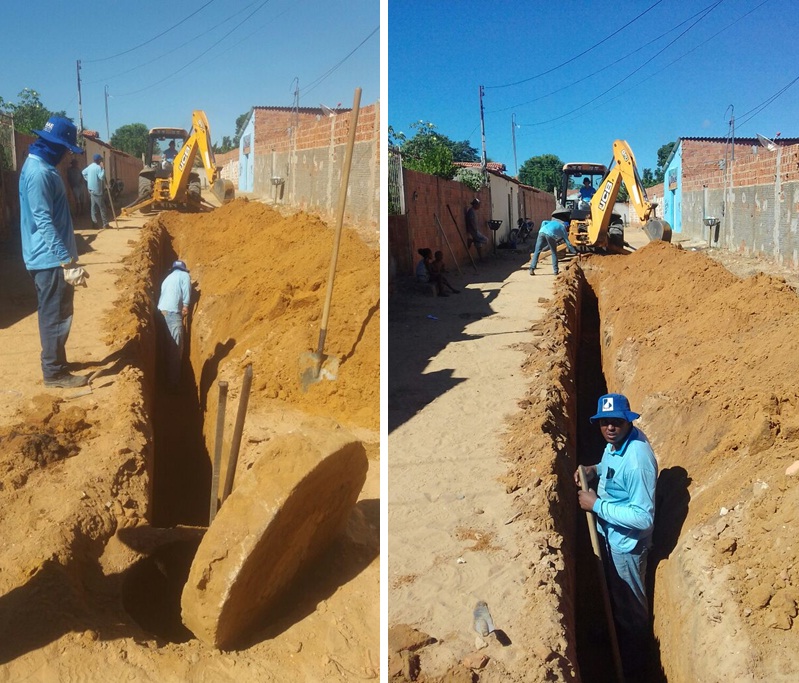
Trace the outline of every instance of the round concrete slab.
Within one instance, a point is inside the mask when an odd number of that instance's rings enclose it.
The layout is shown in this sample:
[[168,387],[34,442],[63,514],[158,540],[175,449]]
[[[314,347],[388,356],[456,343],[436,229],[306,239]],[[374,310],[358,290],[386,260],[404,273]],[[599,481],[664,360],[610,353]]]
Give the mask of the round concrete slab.
[[181,597],[182,621],[202,642],[227,650],[256,623],[264,623],[273,605],[298,572],[315,559],[343,529],[365,480],[368,464],[363,444],[343,432],[305,432],[277,438],[267,452],[247,471],[237,475],[236,488],[224,503],[200,544]]

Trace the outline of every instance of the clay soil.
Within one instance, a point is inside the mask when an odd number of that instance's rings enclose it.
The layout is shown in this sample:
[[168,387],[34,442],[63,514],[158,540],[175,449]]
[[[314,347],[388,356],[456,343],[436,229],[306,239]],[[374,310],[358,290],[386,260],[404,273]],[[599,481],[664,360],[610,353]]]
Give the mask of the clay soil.
[[[459,385],[442,383],[433,403],[399,415],[389,440],[391,452],[425,433],[434,447],[440,512],[422,500],[397,506],[394,492],[389,502],[390,545],[390,673],[395,680],[446,681],[604,681],[613,677],[606,647],[601,667],[589,659],[602,611],[586,612],[584,603],[599,600],[583,585],[594,559],[582,549],[579,530],[586,522],[576,507],[572,474],[578,462],[597,462],[599,453],[583,426],[604,389],[627,393],[659,461],[655,542],[651,563],[655,646],[652,681],[792,681],[797,677],[793,653],[798,648],[799,558],[795,530],[799,491],[799,399],[795,358],[799,355],[797,276],[748,257],[652,243],[627,256],[592,257],[570,264],[556,281],[545,272],[531,280],[509,254],[482,268],[494,275],[453,277],[491,302],[495,330],[526,319],[526,336],[498,339],[491,358],[475,351],[492,329],[488,324],[466,339],[452,327],[464,325],[460,299],[426,300],[410,293],[392,310],[391,343],[413,338],[408,320],[425,309],[450,326],[437,353],[473,392],[447,403]],[[470,612],[477,599],[486,600],[506,640],[476,638]],[[470,428],[455,416],[471,403],[482,407],[483,441],[464,442],[457,434]],[[413,517],[439,530],[434,549],[408,531]],[[517,405],[487,400],[483,393],[497,390],[489,378],[504,372],[506,393]],[[463,527],[491,543],[464,544]],[[522,371],[527,388],[518,388],[518,372]],[[422,378],[437,369],[435,356]]]
[[[75,319],[66,352],[79,373],[97,372],[88,396],[77,390],[46,390],[41,383],[35,293],[14,245],[2,252],[3,307],[0,311],[0,365],[3,377],[0,434],[0,681],[344,681],[377,679],[379,672],[379,256],[347,228],[343,233],[325,352],[340,361],[337,376],[302,389],[300,355],[316,348],[334,231],[314,215],[284,215],[256,202],[237,201],[213,211],[193,215],[168,212],[154,217],[119,220],[117,229],[97,233],[78,221],[80,259],[90,272],[89,288],[77,290]],[[363,442],[370,462],[366,483],[339,539],[299,576],[278,607],[233,650],[221,652],[200,642],[180,624],[178,600],[193,553],[207,523],[218,381],[230,382],[223,452],[227,455],[245,367],[253,366],[253,382],[235,479],[243,478],[272,441],[284,434],[302,435],[304,430],[349,431]],[[190,340],[180,394],[166,395],[161,384],[155,306],[158,283],[177,254],[188,263],[197,297],[190,316]]]

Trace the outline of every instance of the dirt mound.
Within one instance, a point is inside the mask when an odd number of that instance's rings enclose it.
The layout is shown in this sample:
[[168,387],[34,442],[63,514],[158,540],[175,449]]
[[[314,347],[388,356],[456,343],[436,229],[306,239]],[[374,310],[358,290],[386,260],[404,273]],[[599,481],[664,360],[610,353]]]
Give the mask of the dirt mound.
[[[199,296],[192,332],[192,359],[195,366],[202,366],[205,359],[220,360],[220,346],[228,359],[241,365],[252,361],[254,372],[252,401],[256,408],[261,400],[280,399],[312,414],[327,415],[343,423],[377,429],[379,424],[379,254],[366,246],[354,231],[344,230],[342,234],[324,353],[340,358],[337,380],[316,383],[305,393],[300,384],[300,355],[317,347],[333,243],[334,232],[317,217],[302,213],[286,216],[263,204],[238,200],[207,214],[189,215],[169,212],[158,218],[173,237],[174,251],[188,263],[193,281],[198,283]],[[245,330],[238,338],[232,338],[232,330]]]

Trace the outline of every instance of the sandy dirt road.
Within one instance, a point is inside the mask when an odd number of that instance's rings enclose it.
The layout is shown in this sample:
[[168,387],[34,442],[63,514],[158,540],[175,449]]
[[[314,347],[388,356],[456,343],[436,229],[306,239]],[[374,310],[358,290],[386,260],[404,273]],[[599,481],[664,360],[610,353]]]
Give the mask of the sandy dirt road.
[[[461,278],[454,274],[450,279],[461,292],[443,299],[403,289],[389,307],[389,626],[408,623],[443,642],[422,654],[422,669],[428,676],[440,676],[476,648],[471,612],[479,599],[487,602],[497,628],[505,631],[511,642],[523,632],[519,607],[524,599],[524,569],[518,537],[520,525],[514,522],[513,499],[502,480],[508,469],[501,456],[505,446],[505,417],[515,412],[530,383],[520,368],[534,335],[530,328],[544,311],[539,300],[550,296],[554,281],[549,254],[545,253],[533,278],[528,274],[529,254],[499,250],[478,264],[479,274],[467,268]],[[505,647],[495,641],[484,651],[499,664],[500,676],[509,681],[527,658],[527,649],[522,641]]]

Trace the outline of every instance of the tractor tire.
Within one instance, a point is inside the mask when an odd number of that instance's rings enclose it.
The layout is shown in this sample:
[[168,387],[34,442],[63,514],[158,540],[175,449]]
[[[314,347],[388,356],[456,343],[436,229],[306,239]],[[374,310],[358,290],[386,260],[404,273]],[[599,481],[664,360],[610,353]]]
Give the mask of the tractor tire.
[[[145,177],[140,176],[138,180],[138,196],[136,203],[141,202],[151,197],[153,192],[153,181]],[[148,205],[140,209],[141,213],[146,214],[152,212],[152,205]]]

